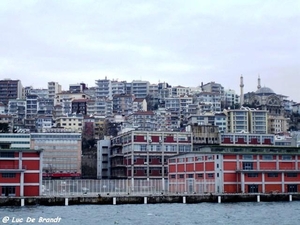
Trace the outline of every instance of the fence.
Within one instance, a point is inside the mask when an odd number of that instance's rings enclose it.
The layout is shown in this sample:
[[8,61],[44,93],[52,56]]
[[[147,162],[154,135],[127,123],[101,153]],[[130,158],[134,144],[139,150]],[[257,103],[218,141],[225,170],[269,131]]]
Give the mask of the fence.
[[51,195],[56,196],[61,195],[65,196],[70,195],[80,195],[84,194],[91,195],[105,194],[118,195],[126,195],[130,194],[143,195],[153,194],[154,195],[163,193],[166,194],[189,193],[197,193],[202,194],[209,193],[213,193],[216,191],[214,189],[215,185],[213,181],[199,182],[199,181],[191,183],[188,179],[186,182],[170,182],[166,179],[164,185],[162,180],[151,179],[149,180],[134,180],[132,183],[132,180],[43,180],[42,193],[44,195]]

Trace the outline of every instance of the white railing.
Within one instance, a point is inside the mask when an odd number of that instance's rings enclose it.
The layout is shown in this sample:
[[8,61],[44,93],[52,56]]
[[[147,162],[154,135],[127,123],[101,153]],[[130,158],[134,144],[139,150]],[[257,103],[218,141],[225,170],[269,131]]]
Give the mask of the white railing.
[[66,196],[71,195],[69,196],[86,195],[120,195],[124,196],[129,195],[151,195],[172,194],[187,193],[192,194],[196,193],[198,194],[215,193],[215,184],[212,180],[204,182],[200,181],[196,181],[192,183],[186,182],[177,182],[165,180],[164,186],[162,179],[138,180],[133,181],[129,179],[123,180],[74,180],[43,180],[42,195],[53,196],[60,196],[58,195]]

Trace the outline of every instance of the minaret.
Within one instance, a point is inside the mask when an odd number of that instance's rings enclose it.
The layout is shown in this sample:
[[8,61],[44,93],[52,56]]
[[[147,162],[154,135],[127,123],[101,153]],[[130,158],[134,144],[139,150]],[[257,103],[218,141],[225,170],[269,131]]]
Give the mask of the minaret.
[[240,107],[242,107],[244,103],[244,95],[243,91],[244,85],[243,81],[243,77],[241,74],[240,81]]
[[260,89],[261,87],[261,82],[260,75],[258,75],[258,84],[257,89]]

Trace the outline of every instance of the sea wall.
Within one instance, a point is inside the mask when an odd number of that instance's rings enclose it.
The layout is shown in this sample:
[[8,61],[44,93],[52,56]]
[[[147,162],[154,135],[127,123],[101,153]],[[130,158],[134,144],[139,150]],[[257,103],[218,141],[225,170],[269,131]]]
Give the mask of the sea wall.
[[0,206],[14,206],[35,205],[54,206],[58,206],[88,204],[108,205],[123,204],[146,204],[169,203],[200,203],[204,202],[215,203],[223,203],[246,202],[254,202],[285,201],[289,201],[300,200],[300,194],[230,194],[226,194],[218,195],[214,194],[200,195],[194,194],[196,195],[166,195],[130,196],[106,196],[108,195],[103,196],[99,195],[95,196],[48,196],[26,197],[0,197]]

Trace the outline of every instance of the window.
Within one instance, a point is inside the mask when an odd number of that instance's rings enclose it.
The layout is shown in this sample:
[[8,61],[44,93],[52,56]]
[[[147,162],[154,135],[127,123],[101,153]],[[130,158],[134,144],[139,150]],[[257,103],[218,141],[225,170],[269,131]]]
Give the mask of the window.
[[187,162],[193,162],[193,157],[189,157],[188,159],[187,157]]
[[200,174],[197,174],[198,179],[199,178],[203,178],[203,174],[202,173],[198,173]]
[[16,174],[14,173],[2,173],[2,178],[15,178],[16,176]]
[[14,152],[1,152],[0,155],[1,158],[14,158]]
[[243,155],[243,159],[248,160],[252,160],[253,159],[253,155]]
[[270,177],[278,177],[278,173],[268,173],[267,176]]
[[251,162],[243,162],[243,170],[253,170],[253,163]]
[[289,177],[297,177],[297,173],[287,173],[286,176]]
[[197,159],[197,161],[203,161],[203,156],[198,156]]
[[262,158],[264,160],[273,160],[273,155],[263,155]]
[[184,178],[184,174],[180,174],[179,177],[180,178]]
[[172,179],[175,179],[176,177],[176,175],[170,175],[171,180]]
[[207,158],[207,160],[213,160],[213,156],[211,155],[210,154]]
[[188,174],[188,178],[194,178],[194,175],[192,174]]
[[214,178],[214,174],[212,173],[208,173],[207,176],[208,174],[208,178]]
[[249,175],[247,176],[253,178],[254,177],[258,177],[258,173],[250,173],[246,174]]
[[283,155],[282,158],[282,160],[292,160],[292,156],[290,155]]
[[147,145],[140,145],[140,151],[146,151],[147,149]]
[[170,163],[175,163],[176,161],[176,159],[170,159]]

